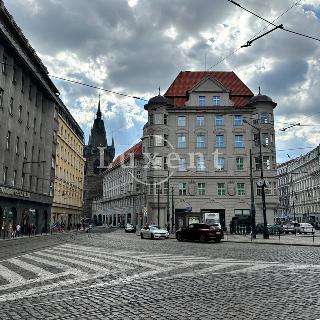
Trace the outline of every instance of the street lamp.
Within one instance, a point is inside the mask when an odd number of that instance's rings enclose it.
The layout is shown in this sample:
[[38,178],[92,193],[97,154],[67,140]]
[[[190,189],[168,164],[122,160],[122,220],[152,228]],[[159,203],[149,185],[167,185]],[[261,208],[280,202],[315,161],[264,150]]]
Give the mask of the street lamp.
[[269,233],[267,227],[266,207],[265,194],[265,188],[266,184],[264,178],[263,168],[262,153],[261,133],[261,129],[257,127],[248,122],[245,118],[243,122],[248,124],[250,126],[258,131],[259,141],[259,148],[260,166],[260,170],[261,168],[260,175],[260,179],[257,183],[258,186],[261,187],[262,204],[263,218],[264,223],[263,234],[263,238],[265,239],[269,239]]

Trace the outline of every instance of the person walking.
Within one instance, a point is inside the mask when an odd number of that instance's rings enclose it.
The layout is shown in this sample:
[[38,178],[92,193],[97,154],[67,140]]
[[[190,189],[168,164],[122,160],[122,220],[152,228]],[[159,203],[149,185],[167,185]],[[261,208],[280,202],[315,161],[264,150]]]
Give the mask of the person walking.
[[19,237],[20,237],[21,229],[21,228],[20,224],[17,224],[16,229],[16,236]]

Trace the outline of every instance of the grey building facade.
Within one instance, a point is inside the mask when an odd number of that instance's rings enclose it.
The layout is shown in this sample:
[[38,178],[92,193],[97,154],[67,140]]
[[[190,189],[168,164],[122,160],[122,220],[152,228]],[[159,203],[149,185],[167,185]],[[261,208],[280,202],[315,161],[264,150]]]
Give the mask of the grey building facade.
[[56,138],[58,123],[58,101],[57,96],[59,92],[50,79],[47,70],[4,6],[3,1],[0,1],[0,59],[1,63],[0,78],[0,217],[0,229],[5,233],[9,225],[19,223],[24,229],[31,224],[35,224],[39,232],[45,230],[49,221],[51,207],[53,196],[53,184],[55,160]]

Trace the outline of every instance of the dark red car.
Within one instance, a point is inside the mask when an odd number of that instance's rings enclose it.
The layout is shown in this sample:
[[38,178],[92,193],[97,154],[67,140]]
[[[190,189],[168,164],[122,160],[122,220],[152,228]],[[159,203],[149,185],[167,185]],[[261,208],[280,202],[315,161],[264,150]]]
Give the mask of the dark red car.
[[187,240],[191,240],[193,241],[198,240],[201,242],[206,242],[212,240],[216,242],[220,242],[223,237],[224,237],[222,229],[218,227],[202,223],[193,223],[195,224],[191,224],[187,227],[184,227],[176,231],[176,239],[179,241]]

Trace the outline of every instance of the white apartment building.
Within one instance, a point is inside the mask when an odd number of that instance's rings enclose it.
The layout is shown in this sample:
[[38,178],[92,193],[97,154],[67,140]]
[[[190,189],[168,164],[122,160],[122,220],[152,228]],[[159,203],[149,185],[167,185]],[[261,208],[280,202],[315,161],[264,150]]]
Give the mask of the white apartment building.
[[[204,221],[206,213],[215,213],[219,216],[221,225],[229,229],[230,222],[235,219],[249,217],[251,205],[249,152],[251,148],[253,163],[254,197],[256,209],[256,223],[263,223],[261,189],[256,184],[261,174],[259,131],[261,135],[261,148],[263,172],[266,183],[266,211],[268,224],[273,222],[274,212],[278,208],[273,110],[276,106],[272,99],[259,93],[256,97],[233,72],[194,72],[186,71],[180,73],[163,96],[159,95],[150,99],[145,108],[148,112],[148,122],[143,129],[142,144],[143,161],[140,168],[143,187],[138,195],[132,196],[139,205],[134,206],[121,188],[125,170],[116,168],[105,173],[104,202],[109,203],[110,207],[103,209],[114,217],[121,214],[131,218],[126,220],[141,224],[146,222],[154,223],[174,229],[191,223]],[[133,181],[128,180],[128,188]]]
[[[319,160],[320,148],[319,146],[306,154],[288,162],[281,164],[278,169],[278,179],[279,197],[280,203],[286,204],[279,207],[276,214],[275,219],[279,221],[287,221],[310,222],[319,224],[320,220],[320,164]],[[286,192],[282,189],[285,184],[286,186]]]

